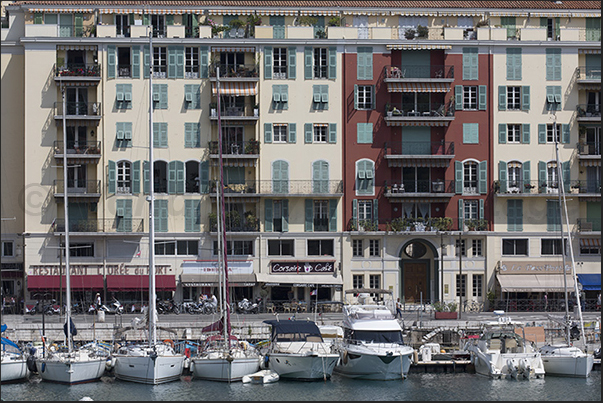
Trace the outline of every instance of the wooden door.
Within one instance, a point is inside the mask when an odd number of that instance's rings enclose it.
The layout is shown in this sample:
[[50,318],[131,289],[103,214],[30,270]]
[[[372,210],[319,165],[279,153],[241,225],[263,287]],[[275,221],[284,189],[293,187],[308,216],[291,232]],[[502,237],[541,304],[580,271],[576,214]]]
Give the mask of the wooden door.
[[421,299],[421,293],[424,301],[428,300],[427,287],[427,262],[414,262],[416,263],[406,262],[403,267],[403,277],[404,297],[407,302],[419,302]]

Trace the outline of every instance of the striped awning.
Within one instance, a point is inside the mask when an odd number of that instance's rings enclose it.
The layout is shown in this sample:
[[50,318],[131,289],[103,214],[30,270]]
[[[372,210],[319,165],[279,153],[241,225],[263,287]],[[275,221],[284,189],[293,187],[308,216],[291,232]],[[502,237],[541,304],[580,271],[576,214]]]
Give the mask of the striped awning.
[[506,10],[504,11],[494,11],[490,12],[490,16],[498,17],[502,17],[521,16],[526,17],[528,16],[528,12],[523,12]]
[[338,16],[339,12],[338,11],[328,10],[301,10],[300,13],[301,16]]
[[[62,85],[66,87],[79,87],[94,86],[98,86],[98,82],[101,78],[96,76],[97,80],[91,81],[78,81],[79,77],[75,77],[74,76],[75,80],[71,80],[65,79],[66,80],[61,80]],[[72,78],[74,77],[70,77],[68,78]]]
[[97,51],[98,47],[97,45],[57,45],[57,50],[80,50],[93,51]]
[[601,16],[601,12],[586,12],[582,13],[576,12],[572,12],[571,15],[573,17],[583,17],[596,18],[600,18]]
[[460,11],[443,11],[445,12],[440,12],[439,16],[482,16],[485,14],[482,12]]
[[103,8],[99,9],[99,14],[157,14],[161,15],[166,14],[178,15],[187,14],[202,14],[204,10],[194,9],[154,9],[132,8]]
[[427,82],[429,83],[406,82],[387,82],[388,92],[448,92],[450,89],[450,83],[435,83]]
[[208,14],[213,15],[251,15],[255,13],[255,10],[243,9],[210,9],[209,11],[208,9]]
[[435,44],[393,44],[389,45],[385,45],[388,50],[425,50],[446,49],[451,49],[452,47],[451,45]]
[[258,15],[279,16],[297,16],[298,12],[297,10],[288,10],[278,9],[276,10],[258,10],[257,13]]
[[[257,95],[257,82],[220,82],[220,91],[221,95],[247,96]],[[217,93],[216,83],[212,82],[212,92],[215,96]]]
[[581,54],[601,54],[601,49],[599,48],[595,49],[578,49],[578,53]]
[[[99,120],[101,119],[67,119],[66,122],[66,126],[70,126],[68,127],[75,126],[98,126],[99,124]],[[56,125],[58,126],[63,123],[61,119],[57,119],[56,121]]]
[[568,12],[530,12],[529,15],[531,17],[552,17],[550,18],[557,17],[568,17],[572,16],[572,13]]
[[[257,161],[256,159],[252,159],[246,158],[248,159],[238,158],[223,158],[223,165],[230,167],[256,167]],[[214,166],[219,166],[219,160],[212,160],[211,165]]]
[[90,13],[94,12],[94,8],[29,8],[28,11],[31,12],[35,12],[56,13]]
[[414,197],[413,194],[399,193],[399,195],[403,195],[406,197],[390,197],[389,200],[390,203],[408,203],[410,197],[413,203],[440,203],[444,202],[443,198],[441,197],[436,198]]
[[255,52],[255,47],[253,46],[237,46],[239,47],[233,46],[215,46],[217,47],[212,47],[212,52]]
[[578,82],[579,86],[580,84],[580,89],[585,90],[601,90],[601,83],[584,83]]
[[436,167],[445,168],[450,165],[450,159],[440,159],[422,158],[418,157],[416,158],[408,158],[393,160],[395,159],[388,159],[388,167],[415,167],[413,166],[422,167]]
[[422,117],[413,117],[412,120],[390,120],[392,119],[387,120],[387,126],[423,126],[440,127],[449,126],[449,121],[424,120],[420,120]]
[[365,15],[369,16],[384,15],[389,15],[389,11],[368,11],[348,10],[344,10],[343,13],[345,15]]
[[579,165],[586,167],[600,167],[601,165],[601,160],[599,159],[580,159],[579,161]]
[[581,238],[580,241],[580,246],[583,247],[599,247],[601,246],[601,242],[600,238]]
[[436,16],[439,14],[435,11],[427,11],[423,10],[419,11],[418,10],[414,10],[412,11],[392,11],[391,15],[412,16]]

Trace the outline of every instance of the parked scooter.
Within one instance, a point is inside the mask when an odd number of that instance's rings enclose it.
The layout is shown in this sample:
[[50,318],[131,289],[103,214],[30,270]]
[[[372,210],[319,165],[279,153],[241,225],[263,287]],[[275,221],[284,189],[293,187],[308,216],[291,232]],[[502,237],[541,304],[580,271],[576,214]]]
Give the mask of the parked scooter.
[[60,305],[56,304],[57,301],[53,299],[53,300],[43,306],[42,310],[43,314],[48,315],[55,315],[53,314],[60,315],[61,313],[61,309]]
[[253,302],[253,303],[246,298],[239,302],[237,306],[237,312],[240,313],[245,314],[252,313],[250,314],[255,314],[259,313],[259,302],[261,302],[261,298],[257,297],[256,302]]
[[39,311],[39,307],[38,307],[40,302],[38,299],[33,305],[29,304],[26,304],[25,307],[25,313],[27,313],[31,315],[35,315]]
[[124,308],[122,304],[116,299],[114,299],[112,304],[108,307],[104,304],[101,304],[99,311],[103,311],[107,314],[113,314],[122,315],[124,312]]

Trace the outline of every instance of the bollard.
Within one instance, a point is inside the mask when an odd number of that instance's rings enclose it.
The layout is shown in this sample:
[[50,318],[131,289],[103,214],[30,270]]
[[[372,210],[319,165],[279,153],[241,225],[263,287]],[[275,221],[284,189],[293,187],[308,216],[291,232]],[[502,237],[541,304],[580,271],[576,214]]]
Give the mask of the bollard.
[[105,312],[99,310],[97,313],[97,318],[98,322],[103,323],[105,322]]

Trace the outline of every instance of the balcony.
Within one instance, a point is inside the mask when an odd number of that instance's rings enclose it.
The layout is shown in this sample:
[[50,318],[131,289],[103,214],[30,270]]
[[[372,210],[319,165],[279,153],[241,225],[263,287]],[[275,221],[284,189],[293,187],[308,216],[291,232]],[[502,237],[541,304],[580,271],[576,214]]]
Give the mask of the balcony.
[[219,67],[220,80],[233,81],[259,81],[259,64],[239,64],[237,65],[213,63],[209,65],[209,71],[210,81],[216,81],[217,79],[216,75]]
[[[81,235],[103,233],[113,233],[121,235],[131,234],[140,236],[145,232],[144,227],[144,219],[140,218],[115,218],[113,219],[88,219],[72,220],[69,229],[70,235]],[[64,218],[56,218],[51,225],[51,231],[56,235],[60,234],[65,232],[65,222]]]
[[[226,232],[259,232],[260,230],[259,220],[256,215],[249,211],[244,213],[242,218],[238,211],[233,210],[226,213],[225,218],[225,228]],[[217,217],[216,213],[209,213],[209,226],[211,232],[217,232]]]
[[455,180],[439,180],[404,180],[400,182],[385,183],[385,190],[384,195],[390,199],[411,198],[417,197],[426,198],[434,198],[433,202],[441,202],[443,198],[451,198],[455,193]]
[[[68,199],[77,198],[99,198],[101,195],[101,185],[100,180],[74,180],[68,180]],[[64,180],[55,180],[53,186],[53,193],[55,198],[64,198]]]
[[[339,180],[265,180],[245,181],[244,183],[227,185],[224,193],[225,197],[256,196],[261,196],[298,197],[328,197],[330,198],[343,196],[343,182]],[[215,184],[212,184],[209,192],[215,194]]]
[[68,120],[78,120],[90,122],[98,124],[102,116],[101,103],[99,102],[92,102],[83,101],[79,102],[66,102],[66,112],[63,111],[63,102],[54,102],[54,120],[62,120],[64,116]]
[[582,122],[601,122],[601,104],[579,104],[576,106],[577,112],[577,121]]
[[[541,196],[546,197],[559,194],[559,182],[550,180],[542,181],[537,180],[525,181],[521,180],[517,181],[501,180],[495,180],[493,186],[493,190],[498,197],[537,197]],[[570,180],[569,183],[564,183],[564,189],[566,194],[574,194],[581,198],[601,198],[601,185],[600,180]]]
[[422,217],[412,218],[398,217],[391,219],[349,219],[347,226],[347,231],[362,233],[368,232],[383,231],[398,233],[407,233],[412,234],[421,232],[421,236],[438,236],[440,232],[458,230],[460,222],[462,231],[488,231],[489,221],[482,219],[461,219],[449,217]]
[[62,83],[68,85],[73,82],[78,83],[86,82],[99,83],[101,79],[101,65],[97,63],[89,63],[87,64],[71,64],[68,66],[61,66],[59,67],[55,64],[53,68],[54,75],[54,79],[57,84]]
[[[450,65],[406,65],[402,66],[384,66],[384,81],[388,83],[395,82],[422,82],[449,83],[454,82],[454,66]],[[446,92],[449,85],[443,89],[442,92]],[[390,88],[388,84],[388,89]]]
[[581,142],[577,144],[578,155],[580,159],[592,159],[601,160],[601,146],[600,142]]
[[[82,142],[68,141],[66,153],[68,158],[73,162],[73,159],[77,159],[78,163],[98,163],[101,156],[101,141],[86,141]],[[54,146],[54,156],[58,163],[62,163],[62,160],[65,150],[63,141],[54,141],[53,148]]]
[[577,230],[581,233],[597,232],[601,232],[601,218],[577,218]]
[[438,141],[425,141],[421,142],[404,141],[400,142],[386,142],[384,145],[384,156],[388,163],[388,167],[410,167],[418,165],[433,167],[448,167],[451,161],[455,156],[454,142]]
[[388,103],[386,106],[386,112],[385,121],[388,126],[448,126],[449,122],[453,121],[455,112],[453,103],[431,103],[401,104],[394,104]]
[[[240,159],[253,160],[253,166],[255,166],[255,162],[259,157],[260,145],[257,140],[246,141],[230,142],[224,141],[222,145],[222,159]],[[219,159],[219,141],[209,141],[209,157],[212,159]],[[225,162],[226,165],[229,162]]]
[[[220,117],[222,121],[234,121],[238,122],[242,124],[255,124],[259,119],[259,108],[253,108],[250,106],[230,106],[228,107],[222,107],[221,110]],[[218,118],[217,109],[213,104],[210,108],[210,120],[213,124],[217,124]]]
[[577,83],[580,84],[582,89],[588,89],[601,90],[601,67],[594,67],[580,66],[576,68],[576,75]]

